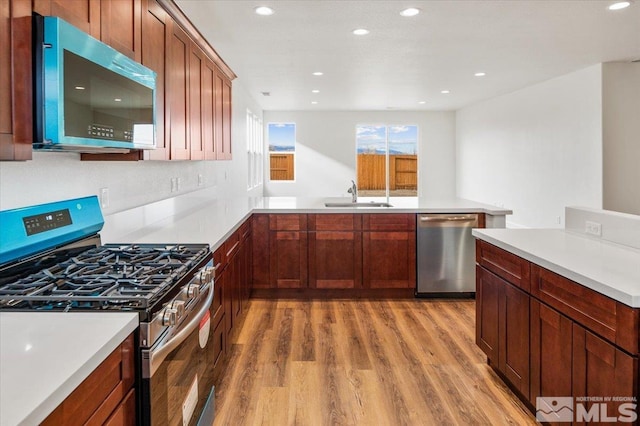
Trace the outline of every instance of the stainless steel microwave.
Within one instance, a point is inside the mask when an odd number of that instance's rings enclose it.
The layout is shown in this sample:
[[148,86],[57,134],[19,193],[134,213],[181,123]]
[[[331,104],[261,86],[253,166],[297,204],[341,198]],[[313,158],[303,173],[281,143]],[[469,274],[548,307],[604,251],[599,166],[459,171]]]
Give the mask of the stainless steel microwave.
[[132,149],[155,149],[155,107],[156,73],[57,17],[35,17],[35,33],[34,64],[35,70],[34,149],[88,152],[126,152]]

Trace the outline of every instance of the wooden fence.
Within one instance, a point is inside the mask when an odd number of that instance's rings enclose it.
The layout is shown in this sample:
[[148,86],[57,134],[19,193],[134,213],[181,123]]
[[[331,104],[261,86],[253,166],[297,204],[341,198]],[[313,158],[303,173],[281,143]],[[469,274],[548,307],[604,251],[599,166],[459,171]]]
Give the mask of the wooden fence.
[[294,154],[270,153],[270,180],[274,181],[277,180],[291,181],[294,180]]
[[[368,154],[358,154],[357,159],[357,181],[359,189],[364,190],[385,190],[385,167],[386,159],[384,155]],[[417,155],[389,155],[390,168],[389,173],[389,181],[390,190],[397,190],[402,189],[413,190],[417,190]]]

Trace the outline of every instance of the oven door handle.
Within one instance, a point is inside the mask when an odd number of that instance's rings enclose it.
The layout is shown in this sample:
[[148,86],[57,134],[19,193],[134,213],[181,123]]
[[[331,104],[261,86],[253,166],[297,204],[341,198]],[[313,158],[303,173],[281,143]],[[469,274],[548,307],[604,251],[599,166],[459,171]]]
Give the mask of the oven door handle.
[[209,310],[214,297],[213,284],[209,286],[209,292],[203,306],[201,307],[199,311],[189,322],[189,323],[170,339],[151,351],[149,355],[150,372],[149,377],[152,377],[160,365],[173,350],[186,340],[188,336],[192,333]]

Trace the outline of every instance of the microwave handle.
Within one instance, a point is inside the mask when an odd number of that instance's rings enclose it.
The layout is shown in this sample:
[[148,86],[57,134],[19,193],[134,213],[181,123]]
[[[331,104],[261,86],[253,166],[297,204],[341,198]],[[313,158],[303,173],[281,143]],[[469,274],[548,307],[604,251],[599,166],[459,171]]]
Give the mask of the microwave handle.
[[187,325],[168,341],[163,343],[157,348],[151,350],[149,354],[149,377],[152,377],[160,365],[168,355],[186,339],[199,324],[202,319],[210,309],[214,296],[213,282],[209,287],[209,293],[206,300],[198,313],[191,319]]

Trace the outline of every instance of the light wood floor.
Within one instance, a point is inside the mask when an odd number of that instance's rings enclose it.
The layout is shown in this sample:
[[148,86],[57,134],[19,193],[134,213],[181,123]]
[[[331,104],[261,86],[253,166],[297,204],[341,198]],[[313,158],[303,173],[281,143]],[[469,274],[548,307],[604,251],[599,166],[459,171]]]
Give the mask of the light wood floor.
[[474,344],[475,302],[471,300],[449,301],[420,300],[372,301],[342,300],[324,301],[258,300],[252,299],[244,324],[230,355],[229,365],[216,391],[216,425],[464,425],[535,424],[535,419],[487,365],[485,356]]

